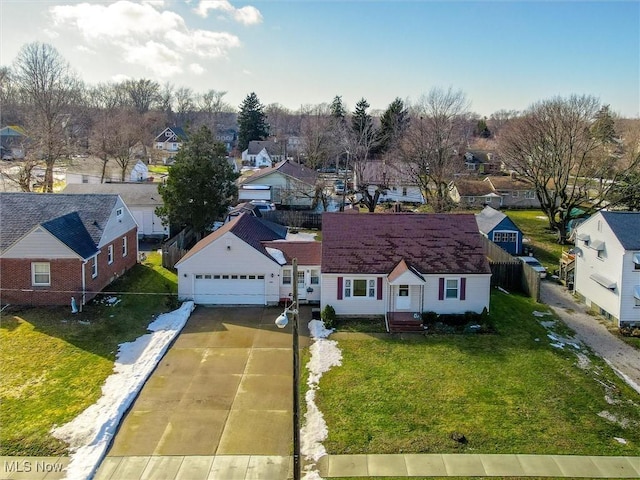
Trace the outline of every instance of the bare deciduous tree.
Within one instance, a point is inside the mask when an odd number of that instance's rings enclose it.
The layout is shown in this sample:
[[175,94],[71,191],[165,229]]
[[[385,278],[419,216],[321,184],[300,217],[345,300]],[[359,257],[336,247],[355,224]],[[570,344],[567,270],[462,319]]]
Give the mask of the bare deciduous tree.
[[502,131],[498,140],[499,150],[505,163],[526,181],[534,187],[542,209],[548,218],[550,228],[557,232],[559,244],[566,243],[568,226],[575,208],[597,211],[607,205],[606,200],[609,191],[623,171],[637,163],[637,159],[632,160],[632,165],[622,164],[620,155],[606,154],[602,147],[603,140],[592,132],[593,123],[600,108],[599,100],[591,96],[572,95],[566,98],[557,97],[535,103],[519,118],[510,122]]
[[14,62],[13,68],[17,88],[26,110],[25,123],[31,143],[31,147],[28,154],[31,158],[42,158],[45,164],[44,191],[53,192],[53,169],[56,161],[68,154],[68,147],[66,129],[70,123],[73,106],[80,100],[81,82],[69,65],[52,45],[35,42],[23,46]]
[[449,195],[449,183],[463,168],[461,153],[466,146],[470,135],[467,117],[469,104],[464,93],[459,90],[434,88],[411,108],[412,119],[400,146],[400,157],[406,164],[406,169],[420,187],[425,198],[435,212],[444,212],[452,207]]

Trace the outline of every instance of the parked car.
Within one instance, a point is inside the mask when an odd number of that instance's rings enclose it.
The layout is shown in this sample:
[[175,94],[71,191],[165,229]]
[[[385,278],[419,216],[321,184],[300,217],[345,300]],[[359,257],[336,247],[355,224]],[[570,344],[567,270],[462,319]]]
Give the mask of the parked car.
[[266,200],[252,200],[250,203],[257,206],[260,211],[262,212],[267,211],[271,211],[276,210],[275,204],[272,203]]
[[341,180],[336,180],[334,184],[334,192],[337,194],[341,194],[345,193],[345,185],[343,181]]
[[537,272],[538,272],[541,278],[545,278],[547,274],[546,268],[543,266],[541,264],[535,257],[531,256],[521,256],[516,258],[520,259],[519,260],[533,268]]

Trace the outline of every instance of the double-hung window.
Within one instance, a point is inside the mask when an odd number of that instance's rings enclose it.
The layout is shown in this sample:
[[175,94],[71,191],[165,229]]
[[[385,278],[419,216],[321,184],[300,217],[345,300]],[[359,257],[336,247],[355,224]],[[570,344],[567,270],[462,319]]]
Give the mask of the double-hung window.
[[32,286],[50,286],[51,284],[50,263],[46,262],[34,262],[31,264],[32,274]]
[[450,298],[458,298],[459,288],[459,283],[458,279],[446,279],[445,298],[449,299]]
[[127,237],[122,237],[122,256],[125,257],[126,257],[128,252]]
[[98,275],[98,259],[97,255],[92,258],[91,270],[92,274],[92,278],[96,278]]
[[311,270],[310,279],[310,283],[313,285],[318,285],[319,283],[320,276],[319,275],[319,271],[317,270]]
[[290,269],[283,269],[283,274],[282,281],[283,285],[291,285],[292,281],[292,270]]
[[108,264],[112,264],[113,262],[113,255],[114,251],[113,246],[112,244],[108,246],[107,255]]

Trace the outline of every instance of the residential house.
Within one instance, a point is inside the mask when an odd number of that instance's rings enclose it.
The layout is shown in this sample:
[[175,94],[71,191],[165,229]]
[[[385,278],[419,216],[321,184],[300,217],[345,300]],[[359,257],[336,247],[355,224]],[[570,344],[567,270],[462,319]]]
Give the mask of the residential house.
[[480,213],[475,214],[476,220],[480,233],[509,253],[516,256],[522,254],[523,248],[522,242],[523,238],[522,232],[506,214],[487,205]]
[[227,129],[216,131],[215,138],[216,140],[224,144],[228,155],[232,151],[236,144],[237,140],[237,130],[230,128]]
[[67,184],[93,184],[123,182],[129,182],[148,181],[150,178],[147,165],[141,161],[131,162],[126,166],[123,177],[122,167],[116,163],[113,159],[109,159],[104,167],[104,161],[96,157],[88,157],[86,158],[76,158],[72,160],[65,173],[65,180]]
[[486,177],[484,181],[490,184],[492,188],[501,198],[500,206],[510,208],[540,208],[540,203],[536,195],[535,190],[531,184],[521,179],[514,174],[502,176],[498,175]]
[[169,226],[162,223],[162,219],[156,215],[155,210],[163,205],[163,201],[158,191],[158,183],[146,182],[142,183],[115,183],[93,184],[69,184],[62,192],[66,194],[79,194],[83,195],[92,193],[101,194],[110,194],[119,195],[126,205],[133,216],[138,226],[138,237],[148,237],[163,238],[169,236]]
[[480,180],[474,180],[466,178],[458,178],[449,184],[449,192],[451,199],[461,207],[466,208],[482,208],[487,205],[497,208],[501,205],[501,198],[490,183]]
[[475,173],[479,175],[493,174],[501,172],[501,162],[497,158],[495,153],[482,150],[467,150],[464,155],[464,161],[466,170],[470,173]]
[[320,242],[286,242],[287,228],[246,213],[242,213],[197,243],[176,265],[178,272],[178,294],[181,299],[190,299],[199,304],[238,305],[263,305],[278,304],[281,300],[290,299],[292,288],[292,258],[298,258],[299,301],[319,301]]
[[574,291],[596,312],[620,326],[640,325],[640,212],[617,212],[601,211],[590,217],[576,228]]
[[137,226],[133,216],[119,195],[87,194],[83,195],[20,193],[0,193],[0,217],[2,228],[0,235],[0,277],[2,281],[0,292],[3,304],[56,305],[69,305],[73,298],[78,306],[90,300],[114,280],[136,264],[138,255]]
[[[302,165],[285,160],[272,167],[263,169],[239,180],[239,197],[240,201],[261,200],[267,200],[277,205],[295,209],[309,209],[315,204],[318,173]],[[269,197],[265,197],[268,191]]]
[[431,311],[441,314],[460,314],[470,311],[479,313],[489,306],[491,270],[484,252],[475,218],[472,214],[415,214],[409,213],[367,214],[323,213],[323,237],[321,271],[321,308],[331,304],[338,316],[384,316],[388,329],[393,331],[405,322],[420,322],[421,312]]
[[158,135],[156,137],[154,141],[154,149],[160,153],[160,157],[165,165],[171,162],[175,155],[179,150],[184,142],[188,139],[186,132],[180,127],[167,127]]
[[354,172],[354,185],[357,190],[359,184],[368,184],[369,193],[373,195],[376,189],[382,187],[386,187],[378,200],[382,202],[425,203],[425,201],[420,187],[411,173],[409,166],[405,163],[401,162],[389,162],[380,160],[370,161],[365,163],[360,174],[362,178],[358,178],[358,172]]
[[285,160],[285,156],[281,146],[275,142],[271,141],[261,141],[255,140],[249,142],[248,148],[242,152],[242,161],[244,165],[260,168],[271,167],[280,161]]
[[25,131],[22,127],[13,125],[15,126],[6,126],[0,129],[0,155],[3,160],[24,159],[26,152],[26,146],[28,141],[28,137]]

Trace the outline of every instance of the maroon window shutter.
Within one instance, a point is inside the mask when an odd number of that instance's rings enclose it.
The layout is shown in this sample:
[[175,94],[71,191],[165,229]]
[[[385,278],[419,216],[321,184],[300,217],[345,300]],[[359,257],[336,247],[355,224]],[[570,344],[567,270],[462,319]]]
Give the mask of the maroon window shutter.
[[441,277],[440,279],[439,277],[439,292],[438,296],[439,300],[444,300],[444,295],[445,279]]
[[338,300],[342,300],[343,298],[343,277],[338,277],[337,288],[337,298]]
[[383,285],[383,279],[382,277],[378,277],[377,280],[377,300],[382,300],[383,298],[383,291],[382,293]]
[[460,300],[465,300],[466,298],[466,278],[461,278],[460,283]]

